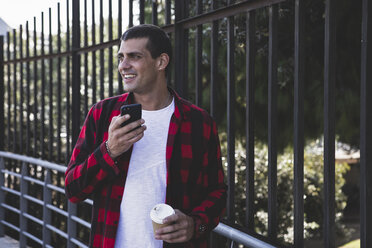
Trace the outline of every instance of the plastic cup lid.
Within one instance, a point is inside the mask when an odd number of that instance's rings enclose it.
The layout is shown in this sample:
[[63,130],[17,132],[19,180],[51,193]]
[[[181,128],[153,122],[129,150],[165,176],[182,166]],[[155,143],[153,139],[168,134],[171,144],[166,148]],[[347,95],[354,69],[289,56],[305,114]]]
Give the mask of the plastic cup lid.
[[174,209],[170,206],[166,204],[158,204],[154,206],[150,212],[150,216],[153,221],[159,224],[163,224],[163,219],[164,219],[169,216],[174,214],[175,213]]

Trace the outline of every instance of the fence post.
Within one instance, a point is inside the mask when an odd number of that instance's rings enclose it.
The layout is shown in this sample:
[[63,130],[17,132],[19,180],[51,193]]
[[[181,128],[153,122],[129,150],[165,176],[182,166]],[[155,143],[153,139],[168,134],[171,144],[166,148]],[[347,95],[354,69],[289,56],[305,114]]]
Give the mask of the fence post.
[[[372,170],[372,156],[371,152],[372,148],[372,112],[371,105],[372,101],[371,97],[372,91],[372,71],[371,73],[372,60],[372,2],[367,0],[363,0],[362,15],[362,30],[361,53],[361,91],[360,124],[360,203],[360,247],[364,248],[372,246],[372,184],[371,180]],[[368,38],[370,43],[368,44]]]
[[336,11],[337,5],[335,0],[326,0],[325,15],[325,36],[324,59],[324,195],[323,210],[324,208],[323,223],[324,221],[323,233],[324,247],[335,247],[335,168],[335,91],[336,69],[336,51],[335,47],[336,41]]
[[67,247],[70,248],[76,247],[74,243],[73,244],[72,239],[76,238],[76,222],[71,218],[74,216],[76,216],[77,212],[77,205],[72,203],[69,200],[68,203],[68,209],[67,207],[68,215],[67,223],[68,231],[67,229],[68,234]]
[[80,130],[80,118],[81,114],[80,109],[80,66],[81,65],[80,56],[78,53],[78,49],[80,48],[80,1],[72,1],[72,12],[73,16],[72,21],[72,141],[73,147],[77,140]]
[[186,99],[188,94],[187,91],[187,80],[186,79],[188,70],[187,68],[188,62],[187,64],[188,42],[188,31],[183,28],[182,24],[177,23],[186,17],[186,9],[187,11],[186,5],[187,5],[186,1],[175,1],[175,41],[174,50],[175,52],[174,61],[176,61],[175,66],[175,88],[178,94]]
[[48,185],[52,183],[51,178],[51,171],[50,169],[46,169],[46,173],[44,182],[43,191],[43,198],[44,202],[43,209],[43,247],[47,247],[51,242],[51,233],[49,229],[48,230],[48,225],[51,225],[51,212],[49,208],[48,210],[48,205],[51,204],[51,191],[52,190],[48,189]]
[[4,88],[4,41],[4,36],[0,36],[0,137],[3,137],[1,138],[0,139],[0,151],[2,151],[4,150],[5,130],[5,126],[4,119],[5,121],[4,114],[4,93],[5,95]]
[[[80,130],[80,68],[81,64],[80,60],[80,56],[77,51],[80,47],[80,1],[72,1],[72,16],[73,14],[72,23],[72,146],[74,146],[78,138]],[[67,248],[76,247],[74,243],[70,240],[76,237],[76,223],[72,220],[72,216],[76,215],[77,211],[76,205],[68,201],[68,216],[67,223],[68,233]]]
[[[0,157],[0,204],[4,203],[5,201],[5,194],[3,190],[2,191],[2,187],[4,187],[5,182],[4,173],[2,172],[5,168],[4,158],[2,157]],[[3,237],[4,235],[4,226],[2,222],[3,220],[4,222],[5,215],[5,211],[3,207],[1,205],[0,207],[0,237]]]
[[19,218],[20,224],[20,235],[19,237],[20,247],[26,247],[27,241],[26,237],[24,233],[27,229],[27,219],[24,215],[24,213],[27,213],[27,208],[28,208],[27,204],[27,200],[24,196],[28,194],[28,184],[25,180],[25,177],[29,175],[28,174],[27,166],[26,162],[23,162],[22,165],[21,177],[20,186],[20,194],[21,192],[20,199],[20,214]]
[[304,49],[305,19],[304,15],[305,9],[305,2],[300,0],[295,0],[295,44],[294,87],[294,184],[293,182],[294,190],[294,247],[304,247],[304,167],[304,80],[305,76],[304,57]]

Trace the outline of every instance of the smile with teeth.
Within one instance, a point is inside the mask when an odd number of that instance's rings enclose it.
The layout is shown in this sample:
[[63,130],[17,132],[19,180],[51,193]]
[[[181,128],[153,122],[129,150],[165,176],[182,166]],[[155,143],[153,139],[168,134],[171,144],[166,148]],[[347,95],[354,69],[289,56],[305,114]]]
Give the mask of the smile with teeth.
[[125,74],[124,77],[124,79],[131,79],[137,76],[134,74]]

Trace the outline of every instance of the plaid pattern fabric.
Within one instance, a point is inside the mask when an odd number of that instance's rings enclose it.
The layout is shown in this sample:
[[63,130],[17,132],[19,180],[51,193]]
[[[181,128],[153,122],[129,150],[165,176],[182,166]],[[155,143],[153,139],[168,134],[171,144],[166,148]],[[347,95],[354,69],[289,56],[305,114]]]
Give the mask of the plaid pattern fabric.
[[[169,244],[164,241],[164,247],[171,248],[175,247],[204,248],[208,247],[208,237],[211,230],[218,224],[219,220],[225,209],[226,201],[226,187],[222,167],[219,141],[215,122],[205,111],[179,97],[173,90],[169,89],[175,99],[175,111],[171,119],[168,136],[166,152],[167,176],[167,189],[166,202],[173,207],[193,217],[195,224],[195,235],[189,242],[180,244]],[[105,147],[105,142],[108,138],[108,127],[113,117],[119,115],[121,106],[132,102],[133,95],[127,93],[122,95],[106,99],[99,102],[92,107],[87,116],[72,154],[65,176],[65,192],[70,201],[76,203],[92,197],[93,202],[90,243],[90,247],[114,247],[116,234],[120,211],[120,205],[123,193],[132,150],[127,151],[114,161],[108,154]]]

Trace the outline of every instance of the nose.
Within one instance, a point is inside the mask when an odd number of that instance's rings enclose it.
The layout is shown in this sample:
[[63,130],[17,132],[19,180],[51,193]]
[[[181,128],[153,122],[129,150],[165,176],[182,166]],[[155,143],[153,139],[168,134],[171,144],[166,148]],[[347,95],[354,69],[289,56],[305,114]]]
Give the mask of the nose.
[[129,62],[128,58],[123,58],[120,62],[119,60],[118,69],[119,71],[130,68],[131,66]]

